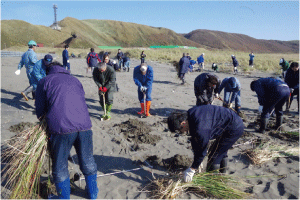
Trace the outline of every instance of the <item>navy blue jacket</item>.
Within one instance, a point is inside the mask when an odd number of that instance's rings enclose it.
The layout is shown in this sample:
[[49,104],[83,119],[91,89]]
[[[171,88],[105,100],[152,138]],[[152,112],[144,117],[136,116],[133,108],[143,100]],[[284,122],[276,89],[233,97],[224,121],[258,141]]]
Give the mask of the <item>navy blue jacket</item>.
[[62,53],[63,61],[63,65],[67,65],[68,62],[67,62],[69,59],[68,51],[66,48]]
[[85,93],[82,85],[78,79],[73,76],[66,70],[60,66],[52,66],[49,70],[48,75],[39,81],[36,92],[36,98],[35,102],[37,119],[39,119],[46,114],[46,119],[49,130],[50,133],[57,134],[65,134],[77,132],[79,131],[90,130],[92,126],[87,106],[85,100]]
[[126,63],[124,62],[130,61],[130,58],[125,56],[123,58],[123,63]]
[[259,105],[260,105],[264,106],[266,99],[267,96],[272,96],[272,92],[273,94],[275,92],[277,87],[280,86],[286,85],[283,81],[270,77],[266,78],[261,78],[254,82],[253,86],[253,90],[257,93]]
[[191,137],[191,141],[194,142],[196,141],[197,145],[201,145],[196,149],[204,152],[197,155],[201,156],[199,162],[201,163],[206,155],[207,147],[209,140],[214,139],[219,136],[225,131],[233,131],[244,127],[242,119],[232,110],[220,106],[212,105],[205,105],[201,106],[195,106],[188,110],[188,116],[189,130]]
[[117,59],[119,60],[123,58],[124,56],[123,52],[119,52],[121,53],[117,53]]
[[87,57],[87,63],[89,66],[90,67],[97,67],[98,61],[101,62],[101,60],[98,55],[98,54],[94,52],[90,52]]
[[285,80],[285,81],[289,87],[294,89],[299,88],[299,70],[296,72],[295,72],[290,68],[289,68],[286,73]]
[[117,66],[119,65],[117,63],[110,60],[108,60],[110,61],[106,64],[114,68],[115,71],[119,70],[121,66]]
[[239,66],[239,62],[237,61],[236,57],[232,57],[233,65],[235,67]]
[[188,72],[188,68],[190,64],[190,62],[188,58],[186,57],[182,57],[179,62],[179,68],[180,66],[179,71],[179,73],[186,73]]
[[241,85],[238,79],[234,77],[226,77],[228,78],[224,78],[220,86],[219,91],[218,93],[220,94],[224,87],[227,91],[232,92],[231,100],[230,103],[232,103],[235,99],[238,93],[241,89]]
[[[217,93],[219,92],[219,89],[221,82],[218,76],[208,73],[203,73],[199,75],[198,75],[195,80],[194,83],[194,92],[196,97],[202,102],[209,102],[211,103],[213,99],[212,92]],[[215,87],[211,88],[207,85],[207,84],[209,77],[210,76],[215,76],[218,80],[218,82]]]
[[135,83],[138,87],[139,90],[141,86],[144,86],[148,88],[152,88],[153,78],[153,69],[152,67],[148,65],[147,67],[147,71],[145,75],[142,75],[142,72],[140,70],[141,66],[139,65],[134,68],[133,78]]

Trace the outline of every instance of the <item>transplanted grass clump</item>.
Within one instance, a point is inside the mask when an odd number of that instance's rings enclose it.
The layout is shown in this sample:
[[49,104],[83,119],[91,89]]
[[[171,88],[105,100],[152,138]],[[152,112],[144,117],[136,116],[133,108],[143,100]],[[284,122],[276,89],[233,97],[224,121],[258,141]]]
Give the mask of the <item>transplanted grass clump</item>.
[[145,187],[143,191],[149,193],[150,198],[161,199],[172,199],[177,198],[184,193],[191,193],[202,198],[232,199],[242,199],[247,198],[251,194],[241,191],[247,187],[242,187],[246,185],[240,184],[243,183],[232,176],[223,174],[209,173],[198,173],[193,177],[193,181],[189,183],[184,183],[182,180],[182,174],[172,174],[166,177],[154,180]]
[[2,158],[6,162],[5,166],[2,170],[2,184],[4,184],[4,187],[11,191],[10,198],[13,199],[23,199],[38,198],[39,188],[43,162],[47,152],[48,141],[46,132],[47,126],[45,119],[38,124],[18,134],[6,142],[7,147],[2,154]]

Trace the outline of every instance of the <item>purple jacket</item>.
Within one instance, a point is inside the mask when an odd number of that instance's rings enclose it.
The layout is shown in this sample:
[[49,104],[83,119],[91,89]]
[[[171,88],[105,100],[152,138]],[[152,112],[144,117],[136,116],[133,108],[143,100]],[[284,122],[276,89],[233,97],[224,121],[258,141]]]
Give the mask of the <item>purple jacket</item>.
[[47,76],[40,80],[37,86],[35,106],[36,106],[36,113],[38,120],[45,114],[50,134],[65,134],[72,133],[85,130],[90,130],[92,126],[84,96],[85,94],[84,90],[82,85],[78,79],[70,75],[70,73],[62,67],[57,65],[50,68]]

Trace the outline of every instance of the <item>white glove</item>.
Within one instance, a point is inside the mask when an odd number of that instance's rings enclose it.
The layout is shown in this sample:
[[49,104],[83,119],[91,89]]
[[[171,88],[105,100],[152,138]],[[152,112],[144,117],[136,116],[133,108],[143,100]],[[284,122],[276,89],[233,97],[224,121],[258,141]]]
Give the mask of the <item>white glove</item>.
[[216,93],[214,94],[215,98],[218,98],[219,97],[218,93]]
[[67,63],[69,63],[69,60],[67,60]]
[[260,105],[258,109],[258,112],[261,113],[262,113],[263,109],[263,106]]
[[144,87],[144,92],[146,92],[147,88],[147,87],[144,86],[143,89]]
[[293,93],[294,91],[294,89],[292,88],[290,88],[290,93]]
[[20,75],[20,71],[21,72],[19,69],[16,71],[15,72],[16,75]]
[[141,92],[144,92],[144,86],[141,86],[140,89]]
[[194,170],[190,168],[188,168],[188,169],[184,171],[184,182],[191,182],[195,173],[195,170]]

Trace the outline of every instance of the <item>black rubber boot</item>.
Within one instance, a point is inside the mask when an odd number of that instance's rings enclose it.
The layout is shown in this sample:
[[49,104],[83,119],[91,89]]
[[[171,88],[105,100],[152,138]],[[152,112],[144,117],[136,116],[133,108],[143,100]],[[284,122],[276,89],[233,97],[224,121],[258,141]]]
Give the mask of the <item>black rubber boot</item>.
[[276,124],[275,128],[276,130],[281,127],[281,126],[283,122],[283,116],[276,116]]
[[127,71],[128,73],[130,69],[129,66]]
[[214,171],[214,173],[219,173],[220,165],[221,164],[213,164],[209,162],[207,164],[207,169],[206,170],[207,172]]
[[267,126],[269,119],[267,118],[262,118],[261,121],[260,127],[259,131],[263,134],[264,134],[267,127]]
[[224,157],[221,161],[220,168],[220,173],[226,173],[228,164],[228,160],[229,160],[227,156],[225,159]]

